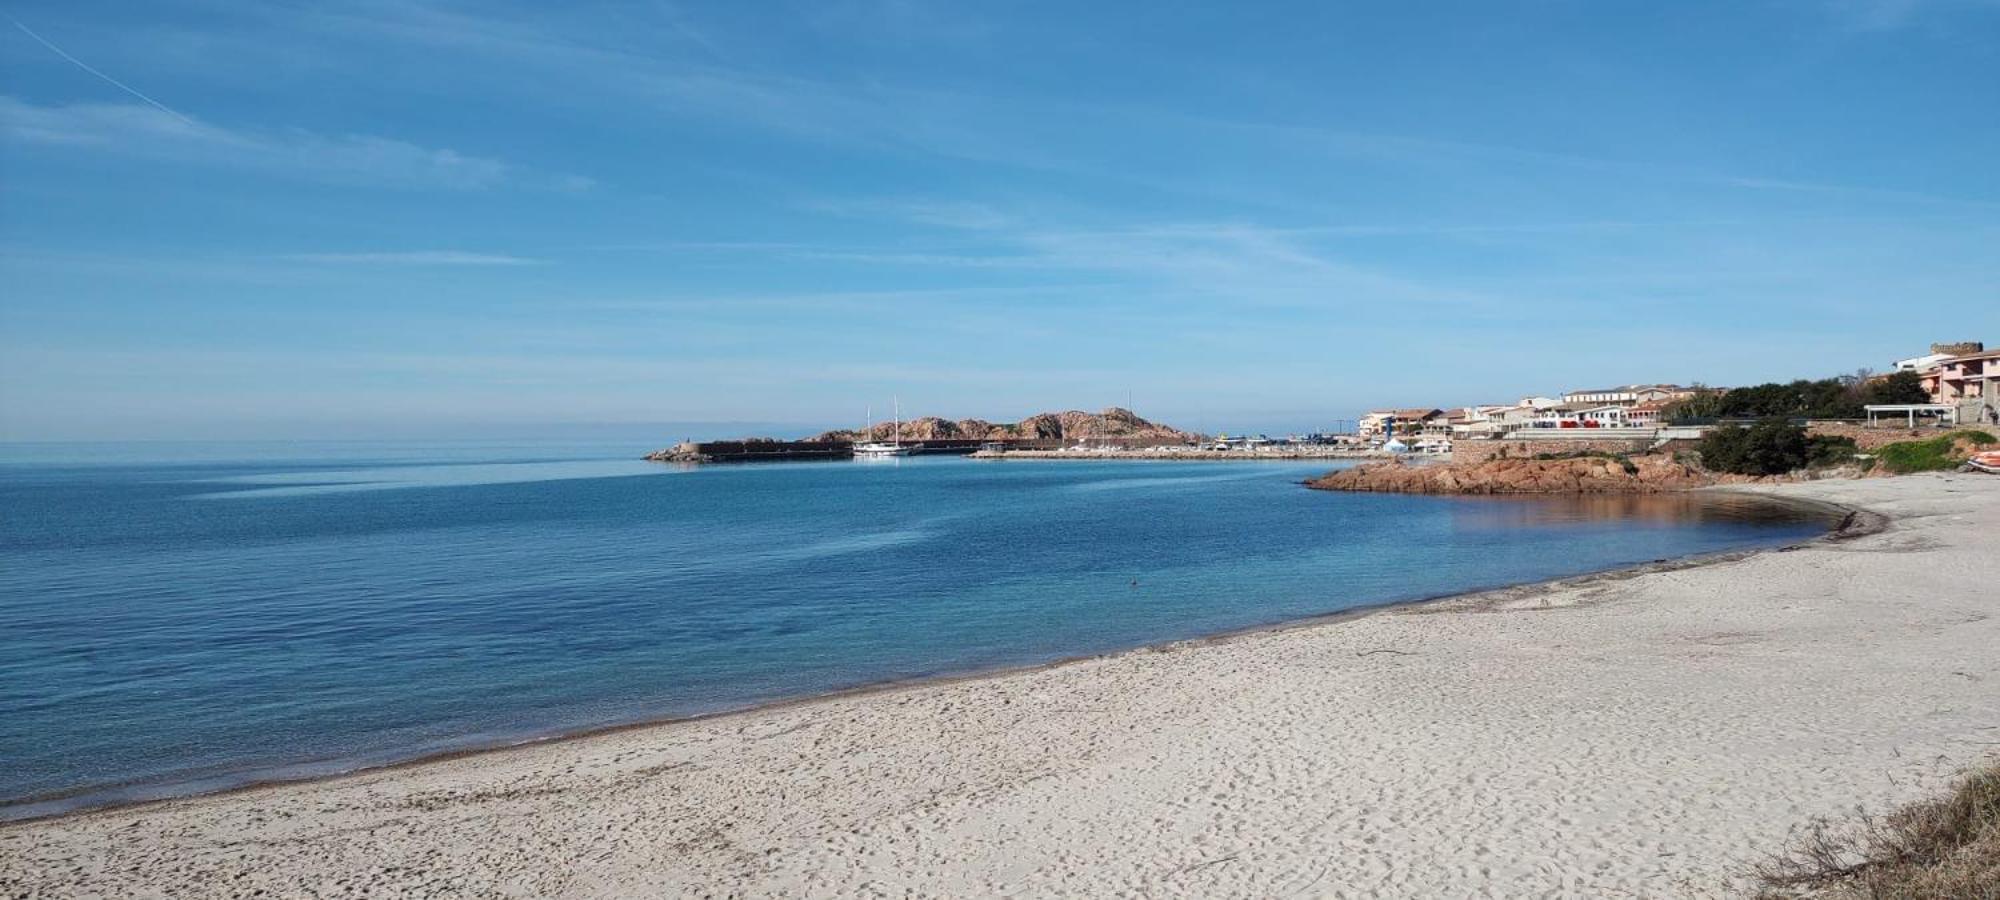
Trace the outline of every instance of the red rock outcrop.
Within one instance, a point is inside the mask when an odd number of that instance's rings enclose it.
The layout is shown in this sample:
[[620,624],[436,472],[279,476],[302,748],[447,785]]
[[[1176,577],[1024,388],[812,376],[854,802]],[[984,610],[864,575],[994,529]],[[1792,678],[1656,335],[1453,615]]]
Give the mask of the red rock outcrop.
[[[1127,410],[1114,407],[1097,414],[1075,411],[1037,414],[1012,425],[973,419],[953,421],[935,417],[922,417],[901,423],[901,438],[910,441],[958,439],[998,440],[1013,439],[1070,440],[1110,437],[1154,439],[1165,441],[1195,440],[1200,436],[1146,420]],[[885,440],[895,435],[896,426],[893,422],[874,423],[872,434],[864,437],[861,430],[839,430],[826,432],[808,439],[814,441]]]
[[1331,473],[1307,483],[1309,487],[1327,490],[1467,494],[1557,493],[1645,493],[1680,490],[1716,484],[1754,480],[1741,476],[1717,475],[1659,454],[1621,458],[1595,456],[1545,460],[1527,459],[1495,459],[1470,465],[1410,464],[1399,461],[1369,464]]

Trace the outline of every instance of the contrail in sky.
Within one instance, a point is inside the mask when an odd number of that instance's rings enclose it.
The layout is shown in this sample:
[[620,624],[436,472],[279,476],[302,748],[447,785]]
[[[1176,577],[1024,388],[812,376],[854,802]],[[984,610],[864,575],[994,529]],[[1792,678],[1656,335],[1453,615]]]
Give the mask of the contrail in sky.
[[10,15],[6,17],[20,30],[67,61],[159,110],[175,117],[192,126],[197,124],[193,119],[175,110],[87,64],[35,32],[19,20]]

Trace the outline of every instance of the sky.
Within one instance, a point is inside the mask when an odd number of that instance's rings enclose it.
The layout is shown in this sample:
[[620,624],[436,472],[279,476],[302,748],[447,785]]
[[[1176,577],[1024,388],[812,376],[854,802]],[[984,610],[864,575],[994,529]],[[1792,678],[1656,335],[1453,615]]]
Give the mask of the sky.
[[1187,429],[1307,431],[1387,406],[1454,406],[1631,382],[1739,384],[1882,368],[1946,339],[2000,342],[2000,5],[1996,0],[1742,0],[1654,3],[1583,0],[1198,4],[813,0],[799,3],[91,2],[11,2],[0,25],[0,439],[22,441],[628,433],[685,428],[798,432],[858,423],[867,410],[1011,420],[1044,410],[1122,405]]

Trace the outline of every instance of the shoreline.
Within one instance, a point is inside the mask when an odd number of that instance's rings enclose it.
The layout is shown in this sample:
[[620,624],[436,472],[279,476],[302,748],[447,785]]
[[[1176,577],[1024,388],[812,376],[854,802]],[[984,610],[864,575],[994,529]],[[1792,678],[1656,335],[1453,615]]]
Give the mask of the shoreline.
[[[27,798],[0,806],[0,831],[18,826],[286,787],[320,783],[628,732],[672,728],[792,709],[813,704],[1023,675],[1132,654],[1168,652],[1178,648],[1217,644],[1253,636],[1333,625],[1383,613],[1436,605],[1471,604],[1545,590],[1569,588],[1718,563],[1875,533],[1887,527],[1889,519],[1869,511],[1805,498],[1776,497],[1725,485],[1693,489],[1697,491],[1745,494],[1775,506],[1789,507],[1832,523],[1827,531],[1802,540],[1777,546],[1714,551],[1553,578],[1402,600],[1384,601],[1190,637],[1172,639],[1104,652],[1072,655],[1046,661],[885,680],[692,715],[638,718],[575,729],[531,732],[374,764],[307,761],[258,767],[239,775],[222,774],[157,782],[137,782]],[[82,798],[150,789],[173,792],[130,800],[87,801]],[[59,809],[13,816],[14,809],[54,805]],[[180,785],[219,782],[214,789],[172,790]],[[295,772],[303,774],[264,777],[250,773]],[[1525,494],[1494,499],[1532,499],[1541,495]]]
[[[981,451],[966,455],[970,459],[995,462],[1018,461],[1107,461],[1214,462],[1269,462],[1386,460],[1396,458],[1395,454],[1377,450],[1279,451],[1177,451],[1155,452],[1140,450],[1085,451],[1059,450],[1055,451],[1011,450],[997,453]],[[1426,461],[1449,461],[1450,454],[1436,454],[1423,457]]]
[[823,895],[860,893],[1278,896],[1332,892],[1460,896],[1475,892],[1716,896],[1742,891],[1748,864],[1814,818],[1912,799],[1992,753],[2000,721],[1995,584],[2000,584],[2000,479],[1943,475],[1716,489],[1844,512],[1845,528],[1780,548],[1731,551],[1289,622],[1013,670],[903,684],[306,781],[0,826],[0,882],[26,894],[285,896],[342,886],[384,893]]

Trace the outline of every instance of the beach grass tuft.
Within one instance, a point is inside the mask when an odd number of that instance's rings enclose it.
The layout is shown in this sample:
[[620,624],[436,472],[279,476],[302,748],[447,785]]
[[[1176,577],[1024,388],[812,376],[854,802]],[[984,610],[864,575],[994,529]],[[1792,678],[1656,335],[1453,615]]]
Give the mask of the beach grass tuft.
[[2000,762],[1976,770],[1958,780],[1945,795],[1905,806],[1881,817],[1863,815],[1858,823],[1814,822],[1788,851],[1766,862],[1756,873],[1761,889],[1758,896],[1767,899],[1811,897],[1868,898],[1983,898],[2000,899]]
[[1877,460],[1887,471],[1897,474],[1951,470],[1961,465],[1972,450],[1986,447],[2000,441],[1987,432],[1967,429],[1956,431],[1932,439],[1886,444],[1873,452]]

